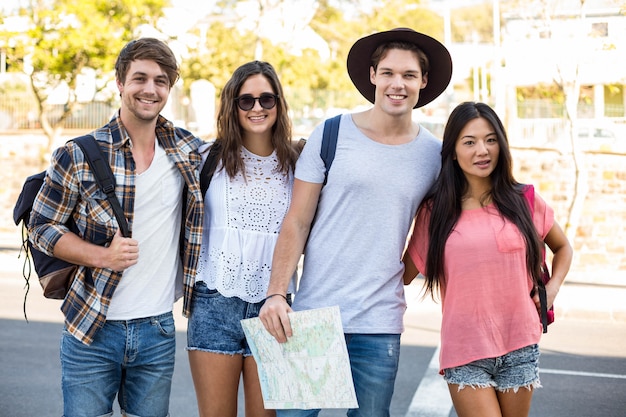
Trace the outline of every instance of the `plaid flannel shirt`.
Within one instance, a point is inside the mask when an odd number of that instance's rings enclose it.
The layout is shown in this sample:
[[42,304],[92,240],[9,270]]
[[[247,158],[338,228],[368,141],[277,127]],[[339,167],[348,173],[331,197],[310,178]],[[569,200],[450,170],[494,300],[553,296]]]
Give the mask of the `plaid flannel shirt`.
[[[52,257],[55,243],[69,230],[64,225],[71,215],[74,219],[83,239],[99,244],[110,242],[118,228],[114,213],[104,194],[99,188],[79,147],[71,141],[54,151],[42,188],[34,201],[29,226],[29,238],[36,248]],[[198,178],[198,167],[202,159],[196,149],[203,143],[200,139],[181,129],[177,129],[163,117],[159,116],[155,132],[158,141],[181,174],[187,187],[187,195],[182,221],[180,254],[183,267],[183,315],[188,316],[196,269],[202,238],[203,203]],[[109,304],[122,273],[110,269],[92,268],[81,266],[67,296],[61,306],[68,331],[85,344],[90,345],[97,331],[104,325]],[[92,132],[109,161],[116,180],[116,192],[132,232],[134,205],[134,161],[132,157],[130,139],[121,122],[118,112],[107,125]]]

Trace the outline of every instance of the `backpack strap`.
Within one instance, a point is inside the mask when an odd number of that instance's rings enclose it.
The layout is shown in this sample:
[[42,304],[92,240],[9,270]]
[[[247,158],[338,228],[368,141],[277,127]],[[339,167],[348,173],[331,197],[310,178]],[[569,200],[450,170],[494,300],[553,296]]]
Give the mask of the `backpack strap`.
[[217,167],[218,161],[218,156],[220,152],[221,146],[221,142],[215,141],[211,146],[208,154],[200,174],[200,186],[203,199],[208,189],[213,175]]
[[326,185],[328,177],[328,173],[334,159],[336,151],[339,126],[342,115],[340,114],[325,121],[324,126],[321,149],[320,153],[321,157],[324,162],[326,170],[323,185]]
[[[544,280],[540,279],[538,283],[538,290],[540,301],[540,313],[543,329],[543,333],[547,333],[548,320],[547,301],[547,297]],[[533,221],[534,215],[535,192],[532,184],[524,185],[523,192],[524,196],[528,203],[530,212],[531,221]],[[542,248],[543,261],[542,268],[544,274],[547,270],[547,267],[545,259],[545,244]]]
[[72,139],[81,149],[96,179],[97,184],[106,195],[108,200],[112,207],[119,226],[124,237],[130,237],[130,231],[123,210],[115,193],[115,178],[113,174],[109,163],[106,159],[99,145],[93,136],[87,135]]

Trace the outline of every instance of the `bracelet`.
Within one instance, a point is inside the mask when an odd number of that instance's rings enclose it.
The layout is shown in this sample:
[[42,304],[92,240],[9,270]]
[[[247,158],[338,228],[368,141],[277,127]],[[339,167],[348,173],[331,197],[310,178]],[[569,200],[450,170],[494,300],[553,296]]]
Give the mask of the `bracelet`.
[[265,300],[267,300],[275,296],[279,296],[285,299],[285,301],[288,301],[286,296],[282,294],[278,293],[274,293],[276,294],[272,294],[266,297]]

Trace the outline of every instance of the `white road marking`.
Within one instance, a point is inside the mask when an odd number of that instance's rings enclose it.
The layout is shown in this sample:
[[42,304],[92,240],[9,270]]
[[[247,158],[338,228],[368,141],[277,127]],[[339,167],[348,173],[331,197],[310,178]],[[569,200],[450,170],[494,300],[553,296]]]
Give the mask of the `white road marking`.
[[605,378],[618,379],[626,379],[626,375],[616,374],[612,374],[589,372],[575,371],[552,369],[544,369],[540,368],[539,373],[552,374],[567,375],[589,377]]
[[[453,408],[452,403],[446,382],[438,372],[439,364],[439,346],[435,351],[433,355],[426,371],[414,395],[405,417],[448,417]],[[540,368],[540,373],[547,374],[567,375],[585,377],[617,379],[626,379],[626,375],[602,373]]]
[[427,369],[414,395],[408,410],[406,417],[448,417],[452,409],[452,401],[445,381],[439,373],[439,348],[437,348],[434,353]]

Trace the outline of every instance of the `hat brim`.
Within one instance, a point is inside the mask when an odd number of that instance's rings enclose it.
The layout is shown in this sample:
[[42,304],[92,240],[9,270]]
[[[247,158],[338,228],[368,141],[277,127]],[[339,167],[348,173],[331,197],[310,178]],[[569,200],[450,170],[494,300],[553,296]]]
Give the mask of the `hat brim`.
[[371,57],[376,48],[382,44],[393,41],[399,41],[412,43],[418,46],[428,57],[430,66],[427,85],[424,89],[420,90],[419,99],[414,108],[419,108],[429,103],[439,96],[446,89],[450,82],[452,74],[452,60],[449,52],[445,46],[435,39],[431,37],[407,28],[399,28],[377,33],[359,39],[350,49],[347,60],[347,67],[348,73],[353,83],[358,90],[369,102],[374,103],[375,99],[375,87],[370,81],[370,67],[372,66]]

